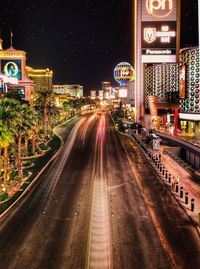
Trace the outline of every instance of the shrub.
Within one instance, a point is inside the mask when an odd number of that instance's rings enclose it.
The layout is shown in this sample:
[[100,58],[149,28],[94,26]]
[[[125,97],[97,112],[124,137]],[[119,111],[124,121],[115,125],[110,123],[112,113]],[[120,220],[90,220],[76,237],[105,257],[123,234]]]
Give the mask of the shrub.
[[5,201],[8,197],[8,193],[6,192],[4,192],[4,193],[0,195],[0,201]]

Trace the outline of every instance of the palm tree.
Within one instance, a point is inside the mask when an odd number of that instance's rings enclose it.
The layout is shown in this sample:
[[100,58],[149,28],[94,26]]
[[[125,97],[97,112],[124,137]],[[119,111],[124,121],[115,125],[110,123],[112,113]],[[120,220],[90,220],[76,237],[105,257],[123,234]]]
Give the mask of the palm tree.
[[27,157],[28,153],[28,144],[30,139],[33,139],[35,132],[36,128],[38,128],[38,125],[37,114],[35,110],[27,105],[23,105],[22,107],[23,121],[24,121],[23,124],[26,125],[27,128],[24,129],[24,138],[25,154]]
[[3,149],[4,153],[3,161],[4,165],[4,180],[6,180],[8,176],[8,159],[9,161],[8,149],[9,145],[14,142],[14,131],[16,123],[16,119],[18,118],[19,114],[19,110],[20,104],[21,103],[16,100],[7,98],[4,98],[0,99],[0,115],[1,135],[1,144],[0,148]]
[[48,109],[48,119],[49,117],[48,123],[49,123],[48,127],[51,128],[53,127],[54,123],[57,123],[55,122],[59,121],[60,110],[57,106],[53,105],[51,106],[49,106]]
[[[4,181],[7,180],[8,174],[8,148],[10,144],[14,142],[14,138],[12,133],[6,125],[0,124],[0,149],[3,149],[4,153],[3,162],[4,170],[3,168],[4,174],[3,173],[4,178]],[[1,177],[1,173],[2,169],[0,166],[0,175]]]
[[37,107],[39,111],[42,111],[43,115],[43,123],[45,132],[45,136],[47,134],[48,126],[48,107],[50,107],[54,105],[55,103],[55,98],[51,89],[47,90],[48,89],[42,89],[38,91],[36,96],[35,97],[35,103],[36,109]]
[[21,155],[22,149],[22,138],[28,136],[26,135],[30,135],[30,130],[35,126],[36,118],[36,114],[34,109],[29,107],[27,104],[23,104],[20,108],[20,117],[18,117],[16,126],[15,127],[15,131],[17,139],[17,149],[18,147],[17,154],[17,161],[19,177],[23,175],[22,168],[22,153]]

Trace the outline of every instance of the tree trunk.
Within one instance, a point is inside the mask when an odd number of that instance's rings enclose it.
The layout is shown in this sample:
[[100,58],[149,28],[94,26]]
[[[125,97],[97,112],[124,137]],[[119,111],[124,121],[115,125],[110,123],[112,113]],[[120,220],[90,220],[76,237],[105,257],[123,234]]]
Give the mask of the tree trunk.
[[47,135],[47,129],[48,121],[47,108],[47,104],[44,104],[44,122],[45,136]]
[[21,152],[21,145],[22,135],[20,134],[18,134],[18,161],[17,159],[18,167],[18,174],[19,176],[23,176],[22,167]]
[[5,147],[4,150],[4,180],[5,182],[8,178],[8,147]]
[[36,135],[34,132],[32,142],[32,154],[34,155],[35,154],[36,146]]
[[0,177],[1,179],[3,165],[3,158],[2,153],[2,149],[0,149]]
[[25,156],[28,156],[28,144],[29,138],[26,134],[25,139]]

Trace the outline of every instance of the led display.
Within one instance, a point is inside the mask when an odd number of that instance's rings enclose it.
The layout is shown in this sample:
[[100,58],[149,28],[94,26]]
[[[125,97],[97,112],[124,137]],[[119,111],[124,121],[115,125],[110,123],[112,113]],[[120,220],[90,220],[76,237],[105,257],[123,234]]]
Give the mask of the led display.
[[141,32],[142,40],[142,54],[147,55],[171,55],[176,54],[176,22],[143,22],[142,25],[142,34]]

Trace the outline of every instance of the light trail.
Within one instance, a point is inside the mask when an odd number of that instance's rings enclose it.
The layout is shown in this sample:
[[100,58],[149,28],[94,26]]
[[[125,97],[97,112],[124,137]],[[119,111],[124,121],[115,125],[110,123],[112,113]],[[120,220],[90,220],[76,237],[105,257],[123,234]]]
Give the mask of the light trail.
[[96,114],[91,115],[87,120],[86,123],[83,124],[80,130],[79,139],[80,142],[80,139],[83,144],[84,145],[86,135],[88,128],[92,122],[92,121],[96,119]]
[[94,186],[93,190],[92,207],[90,224],[88,246],[86,268],[89,269],[110,269],[113,267],[112,262],[112,246],[111,239],[110,218],[109,209],[108,194],[107,179],[104,172],[104,160],[103,156],[104,154],[103,150],[104,148],[106,128],[105,121],[105,115],[101,115],[99,121],[96,134],[95,154],[93,170]]
[[53,171],[50,176],[52,177],[51,180],[51,185],[49,186],[49,190],[47,191],[45,196],[44,198],[44,202],[45,206],[43,210],[45,213],[47,206],[48,208],[48,201],[54,191],[55,188],[63,170],[66,163],[68,159],[70,153],[74,144],[75,140],[77,136],[78,131],[84,123],[86,119],[84,116],[76,125],[75,125],[70,134],[65,144],[64,145],[64,151],[63,149],[61,160],[57,167],[56,171]]

